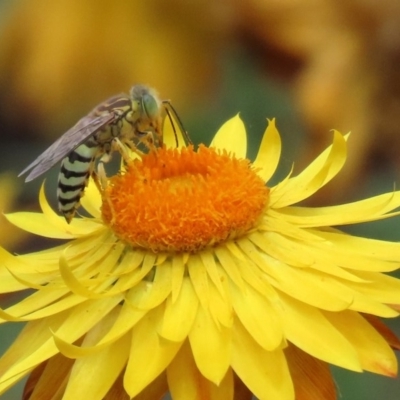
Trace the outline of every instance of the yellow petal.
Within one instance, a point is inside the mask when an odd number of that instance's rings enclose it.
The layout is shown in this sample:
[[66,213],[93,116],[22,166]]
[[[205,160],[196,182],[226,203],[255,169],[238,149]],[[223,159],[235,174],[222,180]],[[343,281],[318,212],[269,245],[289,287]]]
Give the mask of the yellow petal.
[[238,290],[235,285],[231,285],[233,306],[236,313],[243,325],[257,343],[263,348],[270,351],[274,350],[282,344],[283,340],[283,332],[281,323],[278,315],[266,297],[261,295],[249,287],[245,292]]
[[[294,240],[286,235],[267,231],[265,232],[255,232],[248,235],[250,240],[267,254],[273,258],[277,259],[289,265],[304,268],[312,268],[322,272],[348,280],[356,282],[366,282],[355,275],[338,266],[338,264],[347,268],[351,268],[352,264],[349,259],[351,257],[361,265],[366,260],[360,256],[346,253],[345,258],[348,262],[340,262],[341,258],[338,253],[342,250],[338,248],[332,249],[332,243],[313,241],[302,241]],[[330,254],[335,251],[335,258]]]
[[72,307],[84,301],[83,297],[78,297],[74,295],[66,296],[69,292],[67,289],[61,290],[55,290],[48,286],[47,286],[29,296],[25,299],[8,308],[6,312],[18,319],[24,321],[47,317]]
[[14,225],[28,232],[53,239],[73,239],[81,236],[90,234],[98,230],[104,229],[102,225],[97,222],[75,218],[69,225],[65,220],[65,219],[54,212],[48,203],[44,191],[44,185],[42,185],[39,196],[39,200],[43,213],[39,213],[23,212],[6,214],[5,217]]
[[84,334],[94,326],[116,307],[123,300],[123,296],[114,296],[113,298],[109,298],[96,300],[90,300],[76,306],[72,311],[68,311],[68,319],[65,315],[63,323],[58,329],[51,328],[55,335],[59,337],[63,340],[71,343]]
[[[320,231],[319,235],[329,244],[334,243],[337,250],[344,254],[349,255],[354,254],[358,257],[364,257],[364,262],[371,261],[366,268],[359,267],[355,269],[377,271],[391,271],[394,269],[392,265],[391,261],[398,266],[398,261],[400,258],[400,247],[398,242],[391,242],[380,240],[358,237],[348,235],[341,232],[336,232]],[[373,263],[378,263],[379,267],[384,269],[373,268]],[[351,265],[351,268],[356,268]]]
[[309,254],[307,251],[307,247],[308,243],[306,243],[304,251],[299,250],[296,242],[286,236],[269,231],[263,232],[256,231],[249,234],[248,237],[252,242],[272,257],[277,259],[292,266],[301,267],[308,267],[314,263],[314,259],[313,254]]
[[[10,274],[19,282],[20,282],[24,289],[28,289],[29,288],[39,290],[46,284],[48,283],[50,277],[46,275],[40,276],[37,274],[33,274],[23,275],[17,274],[10,270]],[[33,277],[33,281],[29,280],[32,279]]]
[[68,259],[72,266],[76,268],[83,265],[84,267],[95,264],[105,256],[115,244],[115,237],[105,228],[102,232],[98,232],[99,234],[81,238],[71,241],[66,246],[65,244],[41,251],[18,256],[18,259],[27,262],[30,267],[31,272],[33,271],[39,274],[53,273],[57,271],[55,276],[59,277],[58,268],[58,264],[60,253],[64,251],[68,246]]
[[[167,379],[166,372],[164,371],[133,399],[136,400],[152,400],[157,399],[159,400],[164,399],[168,392],[169,392]],[[128,400],[126,392],[123,386],[123,375],[120,384],[121,388],[117,391],[113,391],[113,388],[103,400]]]
[[107,296],[112,296],[108,291],[104,293],[97,293],[94,291],[90,290],[82,284],[81,280],[76,277],[73,273],[68,263],[64,254],[60,254],[59,265],[60,274],[64,282],[68,289],[69,289],[75,294],[82,297],[91,299],[100,298]]
[[[111,328],[99,342],[98,345],[106,344],[114,341],[119,338],[135,326],[137,322],[141,320],[146,314],[146,311],[137,310],[131,307],[128,301],[122,303],[122,305],[118,316]],[[129,300],[129,294],[127,294],[127,300]]]
[[241,290],[245,290],[245,284],[243,280],[242,274],[240,270],[240,261],[235,258],[228,249],[223,246],[217,246],[214,250],[216,256],[218,260],[217,266],[222,268],[224,272]]
[[238,114],[232,118],[223,124],[214,137],[209,147],[214,147],[218,149],[223,149],[233,154],[237,158],[245,158],[247,151],[247,141],[245,128],[243,123]]
[[319,272],[308,269],[299,269],[283,263],[278,260],[260,252],[248,238],[242,238],[237,241],[238,245],[265,274],[270,284],[293,297],[317,307],[334,311],[342,310],[348,308],[353,301],[354,293],[344,285],[331,277]]
[[259,269],[250,261],[246,262],[248,263],[242,262],[242,271],[243,277],[246,282],[250,287],[254,289],[263,296],[268,298],[269,302],[274,302],[279,301],[279,296],[276,291],[273,287],[267,280],[264,272]]
[[379,318],[372,315],[364,314],[362,315],[368,323],[372,325],[377,332],[381,335],[393,350],[400,350],[400,338],[397,337],[396,333]]
[[207,271],[207,273],[210,278],[210,279],[215,285],[222,295],[223,292],[224,294],[224,289],[222,285],[222,278],[221,278],[219,270],[216,264],[215,257],[212,251],[207,251],[207,249],[206,249],[202,251],[201,251],[199,255],[203,264],[203,268]]
[[400,304],[400,279],[387,275],[374,272],[360,271],[356,273],[360,277],[366,280],[367,284],[363,284],[351,283],[351,287],[363,294],[376,301],[384,303],[393,304]]
[[131,348],[124,378],[124,386],[130,397],[133,397],[139,393],[163,371],[169,364],[179,350],[182,343],[172,342],[160,337],[157,331],[158,326],[161,324],[163,313],[163,307],[159,307],[148,312],[144,318],[139,321],[132,333],[132,337]]
[[270,283],[275,287],[289,295],[301,301],[316,307],[333,311],[339,311],[348,308],[352,303],[354,299],[354,292],[345,285],[339,282],[335,279],[325,274],[310,270],[299,270],[295,268],[269,260],[270,268],[269,270],[273,278]]
[[320,237],[320,231],[315,232],[307,229],[303,229],[301,225],[296,225],[286,221],[280,210],[269,209],[263,219],[259,229],[264,232],[268,232],[270,231],[279,233],[287,236],[293,239],[297,239],[301,241],[309,242],[320,241],[324,241],[324,239]]
[[97,187],[92,178],[90,178],[89,183],[86,188],[83,196],[80,200],[80,202],[83,207],[89,214],[95,218],[101,218],[101,213],[100,213],[102,201],[101,196],[97,188]]
[[229,290],[228,277],[221,271],[220,275],[224,288],[224,292],[223,294],[212,284],[209,285],[209,292],[210,304],[212,305],[209,309],[209,311],[213,320],[217,325],[222,324],[224,327],[231,328],[233,324],[233,310],[231,296]]
[[[359,277],[358,270],[373,271],[392,271],[398,268],[398,259],[400,259],[398,244],[370,239],[353,237],[340,232],[329,232],[309,229],[309,231],[325,240],[315,241],[295,241],[283,235],[278,236],[268,232],[263,233],[265,243],[269,238],[271,243],[268,248],[263,247],[265,251],[273,255],[276,246],[278,251],[290,250],[295,254],[299,254],[299,259],[303,259],[302,254],[303,252],[313,258],[313,263],[307,266],[352,282],[366,283],[366,281]],[[292,259],[283,255],[277,258],[288,261]],[[261,242],[256,243],[261,247]],[[303,266],[297,262],[297,266]],[[249,237],[253,240],[253,235]]]
[[62,232],[73,235],[73,237],[77,237],[89,234],[103,226],[97,222],[90,220],[81,221],[83,220],[75,217],[69,225],[66,221],[65,218],[61,216],[56,214],[49,204],[46,198],[44,190],[44,184],[43,184],[40,191],[39,197],[39,201],[43,214],[46,218],[47,221],[45,225],[46,232],[49,227],[49,225]]
[[157,332],[163,337],[171,341],[182,342],[187,336],[191,328],[197,312],[198,306],[198,299],[195,293],[191,282],[188,278],[184,278],[179,295],[176,301],[172,301],[171,297],[168,297],[163,318],[160,326]]
[[172,271],[171,280],[172,302],[176,301],[179,295],[186,270],[184,263],[183,256],[179,255],[175,255],[172,260]]
[[346,138],[342,136],[339,132],[335,131],[334,134],[333,144],[330,146],[305,169],[299,175],[288,180],[285,185],[273,187],[270,194],[270,206],[277,208],[284,207],[298,202],[309,197],[317,191],[334,177],[341,169],[346,159]]
[[338,313],[323,312],[326,317],[346,338],[353,346],[358,354],[363,369],[376,373],[385,375],[395,377],[397,373],[397,360],[393,351],[383,337],[359,314],[353,311],[346,311]]
[[0,394],[25,375],[29,373],[33,368],[58,352],[51,337],[51,332],[49,327],[56,329],[65,321],[66,313],[61,313],[43,320],[29,322],[23,329],[17,338],[7,350],[0,360]]
[[150,310],[156,307],[164,301],[171,292],[171,265],[168,263],[156,269],[155,277],[153,282],[146,281],[144,280],[138,283],[136,286],[129,290],[129,303],[134,307],[141,310]]
[[110,275],[116,277],[117,281],[113,285],[113,289],[116,293],[120,293],[128,291],[142,281],[149,271],[147,271],[141,267],[143,264],[144,258],[144,253],[137,250],[126,252],[122,259],[118,261],[118,264],[114,271],[111,272]]
[[267,351],[258,345],[238,320],[236,320],[233,331],[232,362],[231,364],[233,369],[239,377],[257,398],[272,400],[294,400],[295,396],[292,382],[284,354],[282,350]]
[[221,382],[229,367],[231,354],[231,330],[222,326],[217,326],[213,320],[209,312],[204,310],[200,305],[196,317],[189,335],[190,344],[197,367],[203,376],[217,385]]
[[[95,354],[85,356],[76,360],[70,374],[66,390],[63,399],[67,400],[69,399],[74,400],[81,397],[81,393],[90,393],[90,397],[95,399],[103,398],[115,381],[125,365],[127,360],[130,343],[130,335],[126,335]],[[115,321],[116,313],[111,313],[104,318],[86,335],[82,345],[92,346],[99,340]]]
[[354,291],[354,299],[353,303],[349,307],[349,309],[365,313],[369,313],[373,315],[378,316],[385,318],[393,318],[398,316],[399,312],[395,310],[391,307],[376,300],[371,297],[358,292]]
[[14,343],[0,360],[0,369],[3,373],[0,379],[0,392],[5,390],[11,384],[22,377],[39,364],[56,354],[58,350],[51,335],[51,329],[66,341],[74,342],[91,328],[118,304],[123,298],[115,296],[113,299],[88,301],[75,307],[73,311],[62,312],[47,318],[28,323]]
[[54,341],[59,351],[67,357],[75,359],[81,357],[95,354],[104,349],[119,339],[134,327],[134,325],[147,313],[144,311],[139,311],[134,309],[126,302],[124,302],[121,307],[117,307],[111,312],[117,314],[117,316],[113,323],[107,332],[104,332],[104,336],[99,339],[98,343],[90,347],[85,341],[85,347],[79,346],[66,341],[60,338],[57,334],[53,334]]
[[281,152],[281,139],[278,131],[275,124],[275,119],[271,119],[273,120],[268,120],[268,125],[264,134],[259,148],[258,153],[253,163],[254,168],[258,170],[257,173],[265,182],[268,182],[274,173],[278,165],[279,160]]
[[281,305],[277,305],[276,309],[280,313],[282,320],[284,333],[287,339],[301,349],[311,355],[315,357],[341,367],[356,371],[362,370],[357,352],[351,344],[324,316],[317,308],[309,306],[282,294],[281,297]]
[[167,372],[168,382],[171,395],[174,400],[201,400],[205,399],[212,400],[229,400],[233,399],[233,375],[231,369],[228,369],[227,373],[220,383],[216,385],[205,378],[198,369],[195,362],[189,345],[186,341],[174,359],[168,367]]
[[207,309],[209,304],[209,292],[208,287],[209,283],[206,269],[203,266],[201,259],[198,255],[194,255],[189,258],[187,267],[192,284],[195,292],[199,300],[203,307]]
[[400,192],[392,192],[380,195],[354,202],[341,205],[322,207],[315,207],[311,208],[305,207],[289,207],[279,210],[279,214],[285,221],[305,227],[311,227],[330,226],[352,224],[363,222],[379,220],[398,215],[398,212],[389,213],[400,206]]
[[40,213],[24,212],[14,213],[6,214],[5,216],[9,222],[18,227],[28,232],[45,237],[57,239],[72,239],[76,237],[70,232],[65,232],[65,230],[60,230],[60,229],[49,224],[47,219],[44,215]]
[[[7,293],[27,289],[15,275],[23,274],[32,271],[32,266],[29,262],[25,262],[20,258],[14,256],[1,247],[0,248],[0,293]],[[13,270],[13,274],[9,273]]]

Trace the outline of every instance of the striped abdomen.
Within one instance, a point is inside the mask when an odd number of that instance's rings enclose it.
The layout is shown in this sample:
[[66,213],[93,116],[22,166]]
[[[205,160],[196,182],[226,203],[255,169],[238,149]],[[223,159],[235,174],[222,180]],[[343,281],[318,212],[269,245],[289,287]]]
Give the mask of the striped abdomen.
[[76,210],[79,206],[81,198],[83,194],[94,165],[94,161],[100,151],[100,147],[92,137],[87,142],[83,143],[74,150],[66,157],[62,160],[60,174],[59,172],[57,194],[59,211],[64,215],[68,223],[73,219]]

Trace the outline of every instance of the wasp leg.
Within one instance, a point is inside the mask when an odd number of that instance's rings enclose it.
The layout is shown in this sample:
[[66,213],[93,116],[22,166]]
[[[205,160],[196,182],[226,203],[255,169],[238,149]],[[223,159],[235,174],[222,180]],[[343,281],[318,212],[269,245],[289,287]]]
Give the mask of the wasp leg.
[[157,147],[155,143],[154,142],[154,135],[152,131],[137,131],[140,133],[140,137],[138,134],[138,139],[139,143],[141,143],[150,151],[156,151],[157,149]]
[[100,187],[100,193],[104,193],[108,186],[107,177],[103,163],[99,163],[97,167],[97,171],[98,170],[96,175],[97,183],[98,187]]
[[91,176],[100,194],[101,194],[103,190],[102,189],[99,179],[99,178],[96,172],[94,171],[92,171],[91,174]]
[[112,158],[111,151],[106,153],[105,153],[101,156],[100,160],[102,163],[106,163],[110,162]]
[[[114,138],[112,143],[113,149],[119,151],[125,163],[127,165],[132,158],[129,154],[129,153],[126,147],[128,146],[126,143],[126,146],[122,143],[120,139],[116,137],[117,138]],[[134,151],[137,151],[136,146],[132,145],[135,148],[133,149],[129,146],[130,149]]]
[[[118,150],[122,156],[124,167],[135,168],[134,163],[133,165],[132,160],[138,157],[142,157],[145,153],[141,152],[135,145],[135,144],[129,141],[123,142],[118,138],[114,138],[113,141],[113,146],[114,150]],[[128,150],[128,149],[132,151],[131,155]]]
[[105,171],[104,164],[102,162],[98,164],[97,169],[97,173],[94,171],[92,171],[91,175],[102,198],[102,202],[106,201],[110,209],[111,213],[111,217],[110,226],[114,225],[115,221],[115,212],[111,201],[108,195],[106,190],[108,186],[107,176]]
[[[136,155],[143,156],[145,153],[143,151],[139,150],[137,146],[131,141],[129,140],[122,142],[120,140],[120,142],[122,146],[124,145],[129,148],[132,152],[138,154]],[[129,156],[130,159],[132,159],[132,156]],[[126,152],[126,149],[125,150]]]

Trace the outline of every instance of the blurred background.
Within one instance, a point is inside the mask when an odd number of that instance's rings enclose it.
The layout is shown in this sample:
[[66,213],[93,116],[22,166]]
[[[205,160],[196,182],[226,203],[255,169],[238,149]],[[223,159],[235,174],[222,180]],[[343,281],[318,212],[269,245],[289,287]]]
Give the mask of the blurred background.
[[[335,204],[393,190],[400,178],[400,2],[396,0],[349,0],[342,2],[331,0],[173,0],[120,0],[113,2],[102,0],[0,0],[0,211],[38,210],[37,196],[41,178],[26,185],[17,174],[95,105],[112,95],[127,91],[135,83],[143,83],[157,89],[162,99],[170,99],[195,143],[208,142],[222,122],[240,112],[246,124],[250,144],[249,159],[254,155],[266,125],[266,118],[276,117],[283,140],[283,158],[275,181],[286,175],[293,166],[297,173],[331,142],[333,129],[352,133],[349,143],[349,158],[342,173],[307,204],[318,205]],[[400,399],[400,381],[368,374],[357,374],[334,369],[341,400]],[[0,244],[10,251],[22,252],[44,245],[14,229],[0,216]],[[342,227],[349,232],[375,238],[400,240],[400,220],[394,219],[356,227]],[[54,205],[58,170],[56,166],[46,176],[46,191]],[[1,327],[1,345],[6,346],[15,334],[15,325]],[[20,387],[0,397],[1,400],[19,398]],[[390,324],[400,334],[399,324]]]

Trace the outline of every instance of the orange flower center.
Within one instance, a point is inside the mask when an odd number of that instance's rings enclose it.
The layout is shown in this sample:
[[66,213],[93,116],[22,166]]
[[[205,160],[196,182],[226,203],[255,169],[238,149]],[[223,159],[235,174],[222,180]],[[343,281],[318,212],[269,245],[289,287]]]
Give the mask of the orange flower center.
[[225,240],[240,236],[256,225],[268,201],[269,190],[259,176],[253,170],[249,161],[237,159],[225,152],[201,146],[195,151],[191,146],[180,149],[163,148],[131,161],[128,166],[127,172],[110,178],[108,186],[103,195],[102,215],[104,220],[119,238],[133,246],[147,248],[153,251],[184,252],[193,252],[219,243]]

